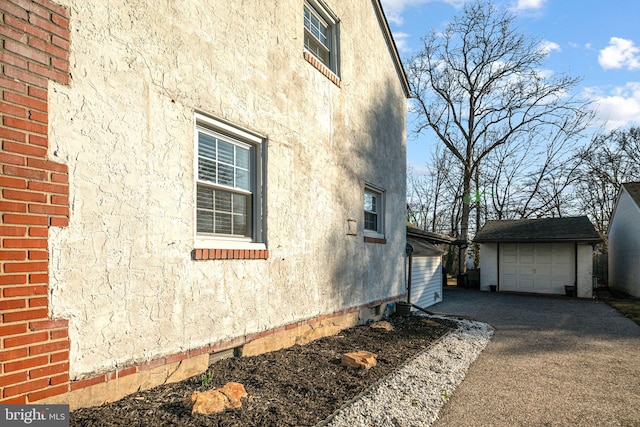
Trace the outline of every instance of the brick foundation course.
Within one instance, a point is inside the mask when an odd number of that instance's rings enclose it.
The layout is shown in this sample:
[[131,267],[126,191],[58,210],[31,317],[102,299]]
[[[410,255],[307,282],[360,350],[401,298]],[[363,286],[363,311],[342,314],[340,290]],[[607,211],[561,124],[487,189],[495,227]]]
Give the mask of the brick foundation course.
[[70,383],[70,389],[44,400],[40,403],[55,404],[69,404],[71,411],[80,408],[100,405],[117,400],[129,394],[164,384],[180,381],[202,373],[208,368],[211,360],[216,360],[215,356],[231,350],[230,354],[245,356],[252,356],[289,347],[295,344],[303,344],[325,336],[333,335],[344,329],[378,318],[383,314],[381,309],[377,313],[373,308],[405,297],[401,295],[396,297],[372,302],[364,305],[292,323],[284,326],[215,343],[180,353],[166,356],[118,370],[94,375]]

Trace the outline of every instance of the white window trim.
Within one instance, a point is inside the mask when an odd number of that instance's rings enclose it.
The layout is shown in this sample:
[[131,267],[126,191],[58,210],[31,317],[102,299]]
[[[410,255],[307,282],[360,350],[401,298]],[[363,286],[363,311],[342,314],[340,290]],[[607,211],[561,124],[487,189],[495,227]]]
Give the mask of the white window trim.
[[385,194],[385,190],[381,188],[368,183],[366,183],[364,188],[363,195],[363,203],[364,201],[364,194],[367,192],[375,194],[378,198],[379,204],[377,215],[378,215],[378,231],[369,230],[364,227],[364,205],[362,210],[363,214],[363,233],[365,237],[380,239],[385,239],[385,211],[386,205]]
[[[304,5],[325,21],[329,28],[329,65],[324,64],[320,58],[317,59],[322,63],[333,73],[337,76],[339,76],[339,31],[338,20],[325,3],[321,0],[305,0]],[[304,51],[305,51],[317,58],[315,54],[304,47]],[[306,29],[303,22],[303,31],[306,31]]]
[[[194,148],[193,163],[194,167],[193,186],[193,227],[194,249],[233,249],[266,250],[266,244],[264,240],[264,197],[265,191],[262,173],[262,162],[263,154],[266,144],[266,138],[253,132],[201,113],[195,112],[193,128],[194,134]],[[198,172],[198,127],[203,127],[214,133],[220,133],[223,137],[230,138],[236,143],[242,143],[254,146],[256,153],[254,166],[256,178],[259,182],[253,191],[254,201],[252,216],[252,230],[254,234],[253,238],[202,235],[197,234],[197,208],[195,202],[197,198]]]

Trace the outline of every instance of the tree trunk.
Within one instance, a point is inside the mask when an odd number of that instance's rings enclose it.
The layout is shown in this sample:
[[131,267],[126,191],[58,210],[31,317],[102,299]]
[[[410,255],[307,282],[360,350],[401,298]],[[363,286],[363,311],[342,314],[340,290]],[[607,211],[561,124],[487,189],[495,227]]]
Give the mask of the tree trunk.
[[[461,227],[460,240],[466,242],[468,239],[468,233],[471,202],[471,181],[472,179],[470,167],[464,167],[463,186],[463,201],[462,208]],[[459,251],[459,275],[466,273],[466,244],[460,246]]]

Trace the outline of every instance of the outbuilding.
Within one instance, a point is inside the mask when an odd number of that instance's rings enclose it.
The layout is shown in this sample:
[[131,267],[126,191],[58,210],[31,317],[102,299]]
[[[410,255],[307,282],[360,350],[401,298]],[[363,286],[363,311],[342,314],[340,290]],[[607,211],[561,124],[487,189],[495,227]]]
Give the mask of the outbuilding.
[[408,277],[408,296],[409,302],[423,308],[425,308],[442,301],[442,255],[444,252],[431,243],[407,236],[407,252],[409,256],[410,275]]
[[576,217],[488,221],[475,237],[474,242],[480,244],[481,289],[487,291],[516,292],[550,294],[564,294],[586,298],[591,298],[593,294],[592,267],[593,246],[602,240],[590,221],[586,216]]
[[435,245],[459,245],[460,242],[449,236],[421,229],[411,225],[407,224],[407,263],[406,267],[407,275],[407,295],[408,301],[422,308],[428,307],[442,301],[443,295],[443,274],[442,257],[445,252]]
[[615,207],[611,217],[607,234],[608,242],[609,286],[633,296],[640,297],[640,264],[637,257],[640,252],[640,182],[633,182],[622,185],[617,198]]

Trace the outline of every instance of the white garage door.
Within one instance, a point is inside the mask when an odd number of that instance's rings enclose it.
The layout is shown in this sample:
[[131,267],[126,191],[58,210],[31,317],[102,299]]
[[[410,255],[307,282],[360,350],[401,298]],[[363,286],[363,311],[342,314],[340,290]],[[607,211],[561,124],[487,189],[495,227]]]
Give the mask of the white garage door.
[[434,304],[442,301],[442,281],[441,256],[415,256],[412,258],[411,297],[411,303],[415,304],[421,307],[425,308]]
[[553,294],[565,294],[564,285],[574,285],[574,264],[575,260],[574,245],[570,243],[506,243],[500,245],[500,269],[499,274],[500,278],[499,289],[503,291],[540,293]]

